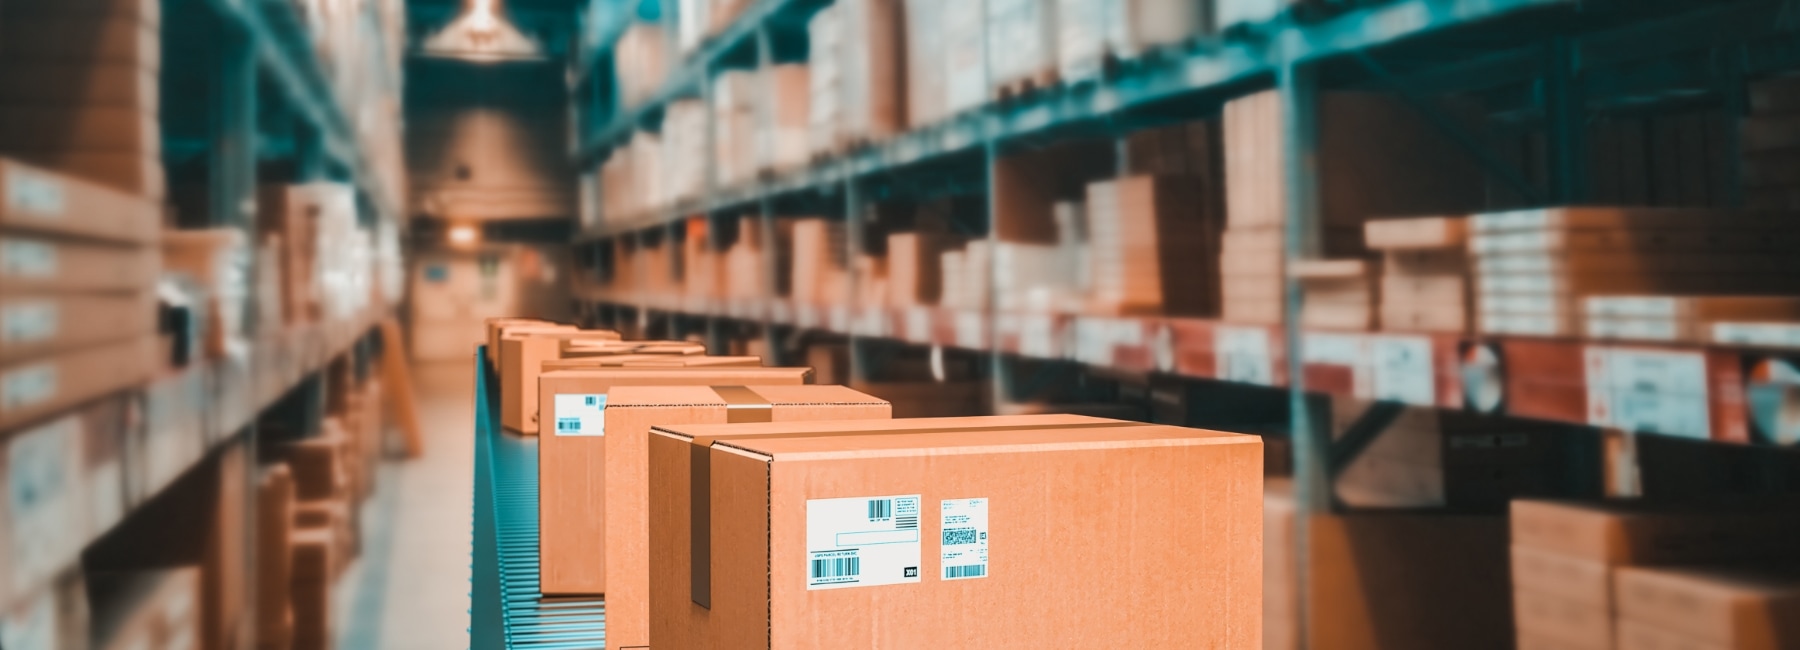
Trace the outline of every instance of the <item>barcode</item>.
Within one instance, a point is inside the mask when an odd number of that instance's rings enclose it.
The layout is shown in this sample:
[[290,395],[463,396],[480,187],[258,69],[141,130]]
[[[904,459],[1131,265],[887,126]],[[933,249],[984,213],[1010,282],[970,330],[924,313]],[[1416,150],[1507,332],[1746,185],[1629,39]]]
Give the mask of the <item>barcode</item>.
[[944,530],[942,544],[946,546],[968,544],[974,544],[978,542],[978,535],[976,529],[972,528],[955,528]]
[[905,516],[897,517],[895,521],[895,528],[901,530],[914,529],[918,529],[918,517],[914,515],[912,516]]
[[597,406],[598,402],[598,396],[594,395],[589,395],[584,397],[584,405],[590,407]]
[[892,499],[868,500],[868,519],[871,521],[882,521],[891,518],[892,514]]
[[860,557],[846,557],[844,558],[837,558],[815,559],[811,560],[811,579],[851,577],[860,575]]
[[986,570],[986,565],[965,565],[963,566],[950,566],[944,567],[944,578],[947,579],[981,577],[985,576]]
[[556,424],[556,432],[579,432],[581,429],[581,422],[580,418],[558,418]]

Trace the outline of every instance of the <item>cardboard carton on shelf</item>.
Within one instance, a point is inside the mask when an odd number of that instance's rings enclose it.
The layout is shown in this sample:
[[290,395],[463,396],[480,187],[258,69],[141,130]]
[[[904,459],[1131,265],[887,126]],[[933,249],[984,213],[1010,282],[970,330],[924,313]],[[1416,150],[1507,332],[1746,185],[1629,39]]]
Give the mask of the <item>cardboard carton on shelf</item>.
[[0,430],[9,430],[108,393],[143,384],[157,366],[158,342],[154,334],[0,366]]
[[1690,639],[1693,644],[1745,650],[1778,650],[1800,646],[1800,573],[1791,566],[1720,568],[1622,568],[1615,572],[1613,584],[1618,601],[1617,612],[1622,628],[1629,624],[1646,627],[1645,637],[1657,630],[1677,639]]
[[652,576],[664,581],[668,576],[650,573],[650,554],[668,549],[652,548],[648,528],[651,508],[660,507],[650,501],[649,439],[651,426],[783,421],[889,419],[891,409],[885,401],[839,386],[619,386],[609,392],[606,407],[605,566],[609,647],[656,646],[650,631]]
[[258,480],[256,498],[256,520],[254,533],[257,595],[255,616],[256,644],[263,648],[286,648],[291,641],[293,620],[289,604],[289,591],[293,561],[289,539],[294,528],[295,490],[291,474],[286,465],[278,464],[263,470]]
[[[565,342],[572,339],[586,339],[608,343],[616,342],[620,334],[608,330],[538,329],[517,330],[509,328],[502,332],[498,368],[502,398],[501,411],[501,424],[507,428],[527,434],[537,432],[535,413],[537,379],[544,361],[583,354],[579,352],[563,353]],[[636,348],[625,349],[606,347],[585,354],[594,355],[630,353]]]
[[292,566],[290,575],[289,596],[292,625],[292,650],[324,650],[332,647],[332,612],[331,593],[335,578],[334,566],[340,562],[335,556],[340,550],[329,530],[320,528],[294,530],[289,537]]
[[135,245],[147,245],[157,243],[161,230],[161,210],[154,202],[88,181],[7,159],[0,159],[0,185],[6,197],[0,208],[0,230],[15,234],[32,233],[69,236]]
[[0,364],[8,364],[61,352],[71,352],[87,346],[155,335],[157,328],[156,301],[149,292],[87,295],[77,294],[8,294],[0,298]]
[[486,360],[492,370],[497,371],[501,335],[506,328],[517,326],[536,326],[549,327],[553,329],[577,329],[572,325],[559,324],[535,318],[505,317],[487,318],[484,322],[486,330]]
[[120,245],[83,241],[66,237],[0,231],[0,291],[10,295],[62,292],[135,292],[149,287],[160,268],[159,251],[153,247]]
[[[1122,644],[1134,647],[1216,646],[1254,648],[1260,645],[1262,447],[1258,437],[1067,415],[876,421],[675,426],[652,429],[653,494],[691,490],[689,500],[652,508],[652,549],[683,546],[663,533],[691,524],[711,543],[686,574],[710,574],[682,595],[680,581],[658,581],[673,590],[676,607],[652,608],[653,639],[669,638],[675,647],[703,647],[729,639],[753,639],[752,647],[1019,647],[1058,643]],[[1032,523],[1075,504],[1093,530],[1132,529],[1129,536],[1086,539]],[[915,611],[916,625],[868,625],[880,611]],[[1063,480],[1071,472],[1124,477],[1101,485]],[[657,575],[676,575],[679,566],[654,566]],[[706,522],[694,516],[705,490]],[[1212,550],[1199,556],[1182,550],[1197,544]],[[1074,619],[1059,614],[1072,608],[1086,613]],[[1127,568],[1109,558],[1136,557]],[[1145,519],[1146,510],[1169,515]]]
[[540,376],[538,409],[546,421],[539,439],[539,487],[541,590],[547,594],[597,594],[606,592],[606,469],[607,465],[606,414],[607,394],[617,386],[801,385],[810,382],[811,370],[802,368],[608,368],[546,372]]

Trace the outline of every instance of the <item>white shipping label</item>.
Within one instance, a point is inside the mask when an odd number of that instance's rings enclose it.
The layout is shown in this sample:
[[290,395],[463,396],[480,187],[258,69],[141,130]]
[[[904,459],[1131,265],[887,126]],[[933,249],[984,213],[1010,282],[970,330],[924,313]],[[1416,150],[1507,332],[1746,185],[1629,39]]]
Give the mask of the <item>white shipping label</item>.
[[942,578],[948,580],[983,578],[987,576],[989,563],[988,550],[988,499],[982,498],[945,500],[941,502],[942,543],[941,556]]
[[6,305],[0,308],[0,343],[30,343],[48,339],[55,335],[59,321],[59,311],[55,303],[44,301],[34,301]]
[[65,209],[66,202],[63,185],[54,179],[34,173],[22,171],[15,167],[7,173],[6,202],[9,210],[38,213],[38,216],[47,218],[60,217]]
[[6,239],[0,241],[0,277],[42,278],[54,276],[57,268],[57,251],[55,247],[46,243],[28,240]]
[[1590,424],[1650,433],[1705,439],[1710,438],[1710,415],[1704,353],[1627,349],[1590,346],[1584,351]]
[[807,589],[812,590],[873,586],[919,582],[921,562],[920,511],[921,495],[899,495],[807,500]]
[[1713,323],[1711,334],[1713,343],[1740,345],[1754,345],[1778,347],[1800,347],[1800,325],[1777,323],[1726,323]]
[[1396,336],[1377,336],[1372,340],[1373,374],[1373,397],[1378,400],[1394,401],[1417,406],[1434,406],[1436,402],[1436,385],[1430,338],[1423,337]]
[[43,364],[16,369],[0,377],[0,411],[4,411],[31,406],[49,399],[56,391],[58,375],[56,366],[49,364]]
[[1269,386],[1274,384],[1269,341],[1269,331],[1263,328],[1218,326],[1215,330],[1216,373],[1220,380]]
[[604,437],[604,412],[606,401],[606,394],[557,394],[554,398],[554,435],[574,437]]

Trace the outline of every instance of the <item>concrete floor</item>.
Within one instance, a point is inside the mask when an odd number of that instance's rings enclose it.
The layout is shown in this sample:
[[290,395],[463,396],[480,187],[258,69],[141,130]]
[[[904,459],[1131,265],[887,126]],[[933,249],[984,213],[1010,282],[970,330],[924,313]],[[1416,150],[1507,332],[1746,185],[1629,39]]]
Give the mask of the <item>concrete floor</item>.
[[376,495],[365,512],[364,557],[343,582],[338,596],[340,649],[349,650],[450,650],[468,647],[470,557],[473,487],[474,361],[419,364],[413,370],[425,441],[424,458],[390,462],[384,467]]

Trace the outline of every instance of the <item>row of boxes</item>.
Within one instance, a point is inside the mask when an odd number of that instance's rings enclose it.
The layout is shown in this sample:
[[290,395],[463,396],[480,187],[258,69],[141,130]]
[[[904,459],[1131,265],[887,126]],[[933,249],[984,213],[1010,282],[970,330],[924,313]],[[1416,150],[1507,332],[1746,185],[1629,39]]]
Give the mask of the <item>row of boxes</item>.
[[[708,647],[728,641],[763,647],[957,646],[1105,639],[1135,646],[1258,647],[1262,448],[1257,437],[1066,415],[893,419],[889,402],[842,386],[810,385],[811,368],[554,366],[539,366],[538,409],[548,424],[538,433],[541,586],[546,596],[606,595],[608,647]],[[493,323],[502,374],[520,363],[506,341],[541,335],[547,326]],[[1120,477],[1102,486],[1057,478],[1077,471]],[[1031,524],[1072,508],[1081,522],[1055,526]],[[872,622],[904,610],[915,624],[883,627]],[[1089,536],[1095,530],[1131,530],[1130,536]],[[1023,602],[1000,594],[1034,593]],[[515,401],[502,381],[501,402]],[[988,546],[990,532],[1007,543]]]

